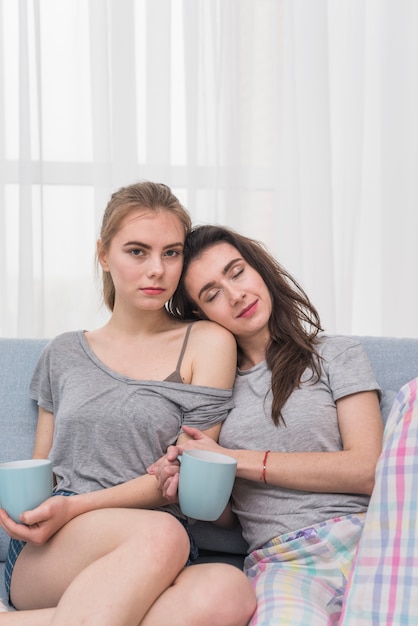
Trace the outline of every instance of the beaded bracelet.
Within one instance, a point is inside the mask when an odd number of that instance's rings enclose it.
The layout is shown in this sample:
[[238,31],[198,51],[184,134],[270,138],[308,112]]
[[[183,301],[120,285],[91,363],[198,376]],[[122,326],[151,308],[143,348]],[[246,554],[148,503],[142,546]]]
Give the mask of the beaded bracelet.
[[265,453],[263,461],[263,467],[262,472],[260,476],[260,481],[262,480],[263,482],[267,484],[266,475],[266,469],[267,459],[270,452],[270,450],[267,450]]

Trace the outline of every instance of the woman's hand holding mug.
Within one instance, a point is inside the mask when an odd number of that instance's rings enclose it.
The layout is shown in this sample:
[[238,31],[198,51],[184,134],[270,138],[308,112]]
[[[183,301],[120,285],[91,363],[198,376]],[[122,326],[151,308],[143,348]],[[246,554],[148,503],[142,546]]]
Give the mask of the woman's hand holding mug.
[[223,450],[212,439],[206,436],[197,429],[184,427],[184,432],[189,436],[194,437],[180,446],[171,446],[164,457],[148,468],[148,472],[156,476],[163,495],[171,502],[175,501],[177,492],[181,510],[187,517],[209,521],[214,521],[218,519],[227,505],[232,491],[237,465],[236,459],[214,450]]

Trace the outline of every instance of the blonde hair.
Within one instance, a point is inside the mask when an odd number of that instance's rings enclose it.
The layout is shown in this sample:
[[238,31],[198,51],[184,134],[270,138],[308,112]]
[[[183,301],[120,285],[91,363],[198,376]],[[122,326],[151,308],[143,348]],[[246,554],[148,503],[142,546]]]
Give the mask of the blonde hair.
[[[104,212],[96,257],[96,261],[98,266],[99,253],[108,251],[113,238],[118,231],[124,218],[132,212],[141,209],[152,211],[166,211],[176,215],[184,226],[185,238],[191,229],[191,218],[178,199],[166,184],[143,181],[121,188],[112,194]],[[113,311],[115,299],[115,289],[111,273],[102,271],[103,293],[103,300],[109,310]]]

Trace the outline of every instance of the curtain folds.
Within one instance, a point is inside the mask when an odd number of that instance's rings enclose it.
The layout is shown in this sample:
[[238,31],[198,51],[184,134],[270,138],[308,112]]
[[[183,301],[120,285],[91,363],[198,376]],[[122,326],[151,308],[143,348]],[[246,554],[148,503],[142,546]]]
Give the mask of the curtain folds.
[[74,328],[91,328],[105,321],[94,265],[95,244],[103,210],[111,193],[118,187],[144,178],[169,183],[189,210],[195,223],[223,223],[262,241],[303,286],[320,313],[327,332],[418,337],[416,271],[418,264],[418,2],[409,0],[144,0],[0,0],[0,336],[50,336]]

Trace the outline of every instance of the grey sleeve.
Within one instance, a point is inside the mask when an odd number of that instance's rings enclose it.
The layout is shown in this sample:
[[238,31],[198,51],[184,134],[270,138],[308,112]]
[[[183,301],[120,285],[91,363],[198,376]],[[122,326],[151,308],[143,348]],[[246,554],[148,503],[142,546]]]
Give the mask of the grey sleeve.
[[329,381],[333,396],[334,401],[354,393],[375,390],[378,392],[380,400],[381,392],[380,388],[377,383],[368,357],[362,345],[356,342],[342,350],[327,363],[326,367]]
[[37,363],[31,380],[29,391],[30,398],[34,400],[43,408],[48,411],[53,413],[53,403],[50,376],[50,343],[43,350]]
[[194,400],[191,406],[185,407],[183,414],[183,423],[189,426],[198,428],[202,430],[206,430],[219,423],[224,421],[228,415],[229,411],[233,408],[234,404],[232,400],[232,390],[198,387],[193,394]]

